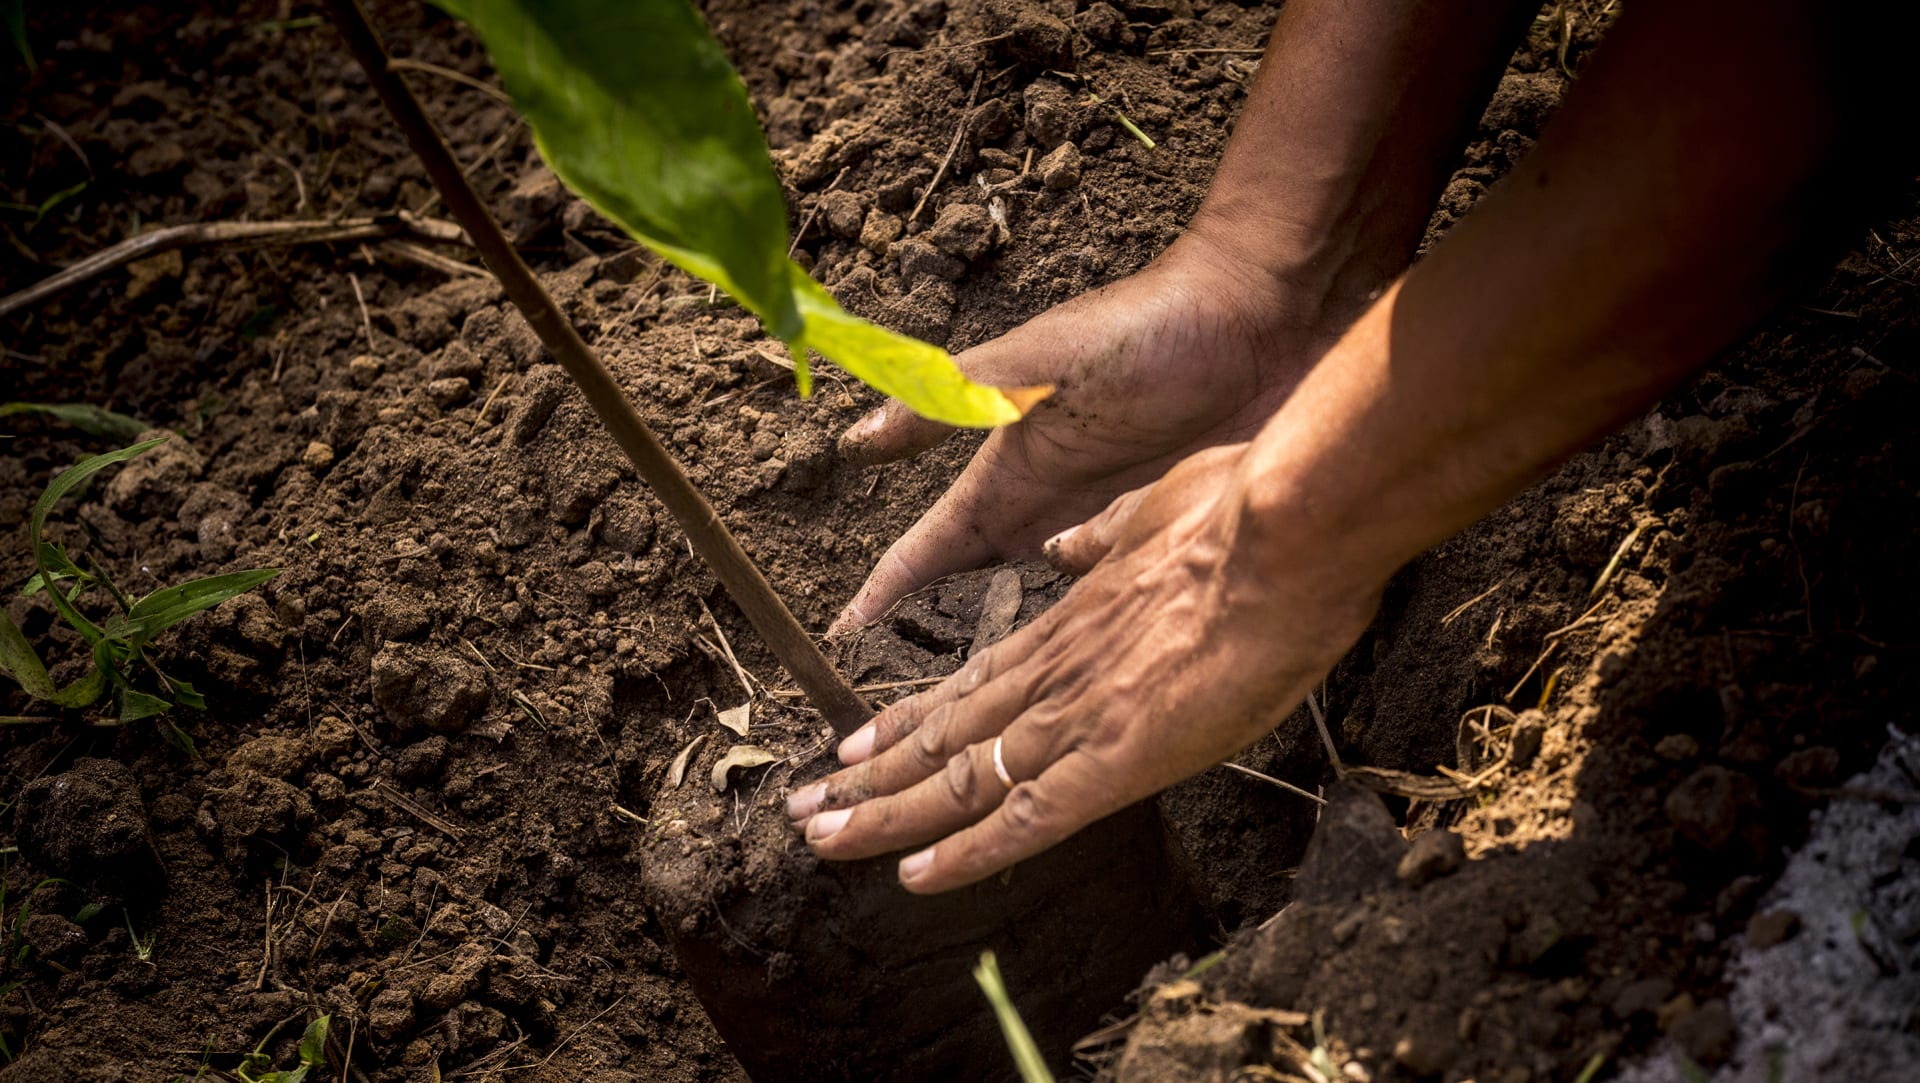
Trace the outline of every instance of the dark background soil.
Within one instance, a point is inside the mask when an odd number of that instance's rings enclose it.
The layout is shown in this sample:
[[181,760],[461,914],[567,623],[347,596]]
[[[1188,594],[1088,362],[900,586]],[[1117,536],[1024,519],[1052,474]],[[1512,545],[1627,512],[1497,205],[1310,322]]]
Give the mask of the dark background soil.
[[[750,673],[778,689],[775,667],[490,281],[382,245],[189,251],[110,274],[0,324],[5,399],[102,403],[174,434],[170,443],[60,509],[55,530],[137,592],[217,569],[285,567],[273,583],[177,630],[158,658],[208,693],[209,710],[179,715],[202,755],[190,760],[148,727],[89,728],[86,716],[0,734],[7,888],[0,1009],[9,1080],[166,1080],[231,1069],[261,1041],[283,1068],[307,1018],[334,1014],[332,1068],[358,1078],[734,1079],[740,1072],[686,986],[641,890],[640,854],[668,831],[696,841],[742,831],[825,746],[817,716],[757,695],[751,740],[788,758],[746,779],[732,813],[691,824],[664,776],[677,752],[705,733],[685,786],[699,786],[731,738],[714,714],[743,700],[704,605]],[[1165,805],[1221,901],[1227,961],[1164,994],[1091,1066],[1126,1079],[1228,1079],[1315,1039],[1286,1012],[1322,1010],[1329,1054],[1368,1078],[1571,1079],[1597,1052],[1613,1063],[1669,1037],[1703,1064],[1726,1055],[1725,958],[1818,796],[1870,760],[1890,725],[1913,728],[1913,413],[1920,208],[1910,190],[1821,286],[1648,415],[1401,575],[1375,628],[1328,682],[1323,701],[1345,762],[1423,771],[1454,763],[1460,716],[1493,703],[1523,711],[1493,743],[1507,758],[1468,801],[1343,798],[1321,833],[1379,855],[1374,863],[1302,859],[1314,818],[1296,797],[1222,770],[1176,788]],[[1226,1],[797,3],[705,5],[755,94],[791,194],[802,259],[852,309],[958,350],[1146,263],[1199,203],[1275,9]],[[331,32],[300,5],[32,7],[27,28],[40,65],[0,68],[0,199],[29,206],[86,183],[45,217],[1,211],[0,294],[154,224],[440,212],[428,185]],[[832,439],[873,397],[833,377],[802,402],[746,314],[638,251],[551,182],[506,107],[459,81],[408,76],[554,291],[807,624],[822,628],[874,560],[965,460],[969,438],[910,464],[862,472],[835,461]],[[1577,4],[1573,24],[1544,19],[1514,61],[1435,216],[1437,236],[1527,149],[1597,30]],[[938,593],[847,653],[857,682],[895,681],[952,668],[975,640],[979,608]],[[6,582],[27,578],[26,510],[56,470],[106,444],[13,418],[0,468]],[[473,39],[433,8],[375,4],[395,53],[490,79]],[[1310,720],[1298,715],[1240,762],[1310,786],[1329,777]],[[1007,237],[983,255],[929,225],[950,205],[988,205],[1006,183]],[[70,677],[79,655],[45,604],[7,593],[7,611]],[[892,237],[943,156],[972,94],[970,133],[920,221]],[[1067,140],[1082,153],[1079,183],[1051,190],[1022,169]],[[1160,143],[1150,152],[1084,98],[1098,89]],[[1395,874],[1403,834],[1426,832],[1418,871]],[[1642,529],[1594,600],[1594,583],[1635,527]],[[1436,828],[1457,832],[1468,861],[1455,869]],[[157,936],[151,962],[136,960],[129,929]],[[1026,572],[1035,604],[1061,585]]]

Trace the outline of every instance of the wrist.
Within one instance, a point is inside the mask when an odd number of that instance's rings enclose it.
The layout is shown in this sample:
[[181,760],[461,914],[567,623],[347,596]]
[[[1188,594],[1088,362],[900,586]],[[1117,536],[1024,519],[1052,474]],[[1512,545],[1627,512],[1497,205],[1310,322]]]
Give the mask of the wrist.
[[1229,276],[1235,290],[1256,282],[1285,299],[1297,322],[1330,347],[1405,267],[1404,255],[1389,251],[1371,251],[1357,231],[1343,231],[1338,225],[1317,229],[1274,214],[1209,198],[1166,254],[1169,259],[1218,268]]

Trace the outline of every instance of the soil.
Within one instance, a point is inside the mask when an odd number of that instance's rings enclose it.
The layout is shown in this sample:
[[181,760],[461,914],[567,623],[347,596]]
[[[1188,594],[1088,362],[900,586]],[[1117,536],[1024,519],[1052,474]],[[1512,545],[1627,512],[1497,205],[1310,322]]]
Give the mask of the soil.
[[[701,1009],[649,887],[663,842],[779,850],[776,796],[826,753],[824,726],[780,690],[778,671],[488,278],[390,243],[157,256],[5,318],[5,399],[106,404],[172,438],[56,510],[51,530],[134,594],[216,570],[279,566],[279,578],[173,631],[154,658],[207,694],[207,710],[176,712],[198,756],[169,745],[160,726],[89,727],[90,714],[0,732],[6,855],[0,1080],[166,1080],[236,1070],[249,1050],[289,1068],[306,1021],[331,1013],[330,1079],[468,1078],[734,1080],[745,1074]],[[1142,970],[1138,995],[1074,1009],[1111,1018],[1080,1067],[1117,1080],[1273,1078],[1329,1069],[1353,1079],[1573,1080],[1590,1064],[1765,1062],[1745,1050],[1730,966],[1815,811],[1909,802],[1913,787],[1843,785],[1914,719],[1913,442],[1920,193],[1909,189],[1815,290],[1624,430],[1400,575],[1374,628],[1318,696],[1343,764],[1419,773],[1395,797],[1340,783],[1325,814],[1254,778],[1214,770],[1168,793],[1161,805],[1214,897],[1223,955]],[[1199,203],[1258,54],[1264,40],[1274,7],[1223,0],[712,2],[704,7],[754,92],[791,197],[800,257],[853,310],[958,350],[1146,264]],[[42,214],[1,210],[0,294],[156,224],[440,212],[423,175],[328,28],[290,3],[30,7],[26,29],[39,66],[0,65],[0,199],[31,206],[85,184]],[[843,379],[800,401],[746,314],[641,253],[553,183],[505,106],[468,84],[416,70],[408,78],[567,309],[806,623],[819,629],[971,451],[964,437],[914,463],[861,471],[836,460],[832,440],[874,397]],[[1595,38],[1543,19],[1515,58],[1435,215],[1437,237],[1529,146]],[[987,630],[982,575],[922,596],[842,655],[857,683],[896,684],[951,670]],[[0,475],[6,577],[27,578],[26,512],[54,472],[108,444],[40,420],[12,417]],[[486,59],[459,25],[422,4],[373,5],[396,53],[486,81]],[[1239,762],[1308,787],[1334,782],[1312,720],[1301,712]],[[43,601],[7,592],[6,611],[69,679],[83,655]],[[744,742],[780,757],[700,796],[720,755]],[[1909,991],[1920,931],[1903,925],[1875,941]],[[1048,572],[1023,569],[1023,619],[1066,586]],[[1871,883],[1912,882],[1920,868],[1910,837]],[[969,114],[966,136],[920,217],[904,224]],[[718,712],[752,698],[748,738],[720,729]],[[1443,801],[1437,764],[1473,782]],[[685,781],[668,785],[676,756],[699,737]],[[1151,151],[1119,126],[1117,109],[1158,141]],[[1008,233],[974,229],[998,200]],[[36,713],[10,690],[0,714]]]

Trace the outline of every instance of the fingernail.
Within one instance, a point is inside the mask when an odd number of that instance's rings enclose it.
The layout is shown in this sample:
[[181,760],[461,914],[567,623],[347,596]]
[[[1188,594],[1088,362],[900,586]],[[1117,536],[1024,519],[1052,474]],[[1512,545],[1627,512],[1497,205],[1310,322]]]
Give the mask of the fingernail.
[[789,793],[787,800],[787,809],[790,819],[796,821],[803,820],[815,813],[824,801],[826,793],[826,783],[822,780]]
[[838,757],[843,764],[851,766],[867,760],[872,754],[876,734],[875,725],[870,722],[845,739],[838,747]]
[[815,843],[826,840],[843,829],[851,814],[852,809],[839,809],[819,813],[808,822],[806,836],[808,843]]
[[882,408],[871,413],[848,429],[842,439],[849,444],[858,444],[866,442],[878,433],[885,423],[885,410]]
[[898,868],[899,877],[903,882],[913,880],[926,871],[932,863],[936,851],[933,846],[900,860]]
[[1042,545],[1043,555],[1050,561],[1058,561],[1061,547],[1069,541],[1082,527],[1075,526],[1061,532],[1046,540]]

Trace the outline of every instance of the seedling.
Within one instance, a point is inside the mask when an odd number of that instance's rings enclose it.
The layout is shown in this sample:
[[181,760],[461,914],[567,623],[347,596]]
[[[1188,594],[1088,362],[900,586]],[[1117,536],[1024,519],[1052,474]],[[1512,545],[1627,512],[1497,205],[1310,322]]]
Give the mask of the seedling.
[[810,393],[809,351],[825,356],[856,377],[927,417],[959,426],[990,427],[1016,421],[1051,388],[995,389],[968,381],[944,350],[851,316],[789,256],[785,199],[741,80],[693,5],[683,0],[435,0],[471,25],[485,43],[507,89],[533,130],[540,153],[559,178],[607,217],[678,267],[727,291],[789,347],[802,396]]
[[[205,707],[205,699],[190,683],[162,672],[145,652],[154,637],[164,630],[273,578],[280,569],[259,569],[205,577],[155,591],[137,600],[129,598],[94,560],[86,570],[78,566],[60,545],[43,537],[46,517],[60,500],[103,469],[141,455],[165,441],[164,436],[83,460],[58,475],[33,506],[29,536],[38,569],[22,590],[29,595],[44,592],[63,620],[89,645],[93,663],[86,673],[63,688],[55,686],[37,651],[11,619],[0,613],[0,671],[21,685],[29,696],[60,708],[84,708],[110,695],[115,707],[114,719],[99,724],[118,725],[158,715],[174,706]],[[100,624],[80,609],[81,596],[94,587],[103,588],[117,611]],[[163,725],[164,736],[191,753],[192,741],[170,720]],[[142,689],[133,678],[141,665],[152,674],[153,683]],[[16,718],[0,718],[0,723],[22,721]]]
[[289,1070],[270,1070],[271,1059],[264,1049],[278,1030],[277,1025],[242,1062],[235,1070],[234,1075],[244,1083],[304,1083],[310,1072],[325,1067],[325,1048],[331,1015],[322,1015],[307,1026],[298,1045],[299,1065]]
[[1035,1042],[1011,1000],[999,970],[995,954],[991,950],[983,952],[973,975],[992,1006],[1023,1083],[1054,1083],[1054,1077],[1046,1065]]
[[157,939],[157,930],[149,933],[143,938],[134,928],[130,915],[123,912],[123,917],[138,961],[144,963],[151,963],[153,953]]

